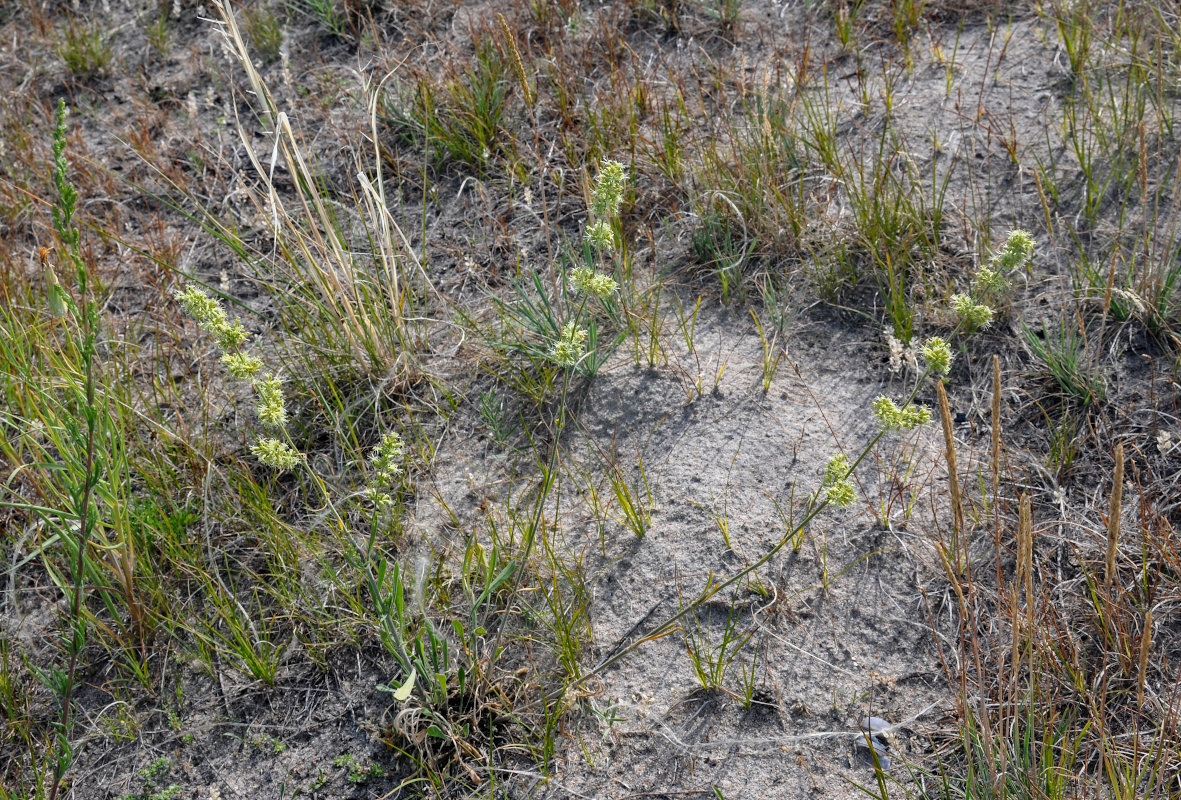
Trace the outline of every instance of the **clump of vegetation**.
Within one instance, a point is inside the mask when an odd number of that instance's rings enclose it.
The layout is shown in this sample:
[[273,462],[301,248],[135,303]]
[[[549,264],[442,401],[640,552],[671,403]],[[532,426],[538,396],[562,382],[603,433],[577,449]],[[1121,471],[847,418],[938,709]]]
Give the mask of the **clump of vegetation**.
[[282,17],[267,2],[252,5],[242,8],[243,25],[244,31],[255,51],[264,62],[274,61],[281,56],[284,35]]
[[97,75],[107,68],[112,58],[112,54],[106,33],[97,21],[86,22],[70,16],[59,30],[56,48],[57,53],[68,69],[74,76],[84,78]]

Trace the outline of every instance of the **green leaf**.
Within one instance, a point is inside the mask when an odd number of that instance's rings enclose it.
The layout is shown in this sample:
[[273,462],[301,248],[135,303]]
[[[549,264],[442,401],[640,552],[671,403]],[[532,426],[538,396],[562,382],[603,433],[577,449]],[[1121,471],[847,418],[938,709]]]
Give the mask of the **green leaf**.
[[417,676],[417,672],[412,670],[407,680],[394,693],[394,699],[400,702],[404,702],[409,698],[415,684]]

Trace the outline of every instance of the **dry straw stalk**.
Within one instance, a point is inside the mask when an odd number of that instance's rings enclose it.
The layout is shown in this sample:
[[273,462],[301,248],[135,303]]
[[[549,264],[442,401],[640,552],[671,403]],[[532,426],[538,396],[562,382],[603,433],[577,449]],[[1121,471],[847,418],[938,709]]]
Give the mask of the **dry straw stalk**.
[[1113,483],[1108,514],[1106,562],[1105,567],[1105,585],[1110,594],[1116,575],[1116,558],[1120,533],[1120,519],[1122,507],[1122,491],[1125,465],[1123,443],[1116,446],[1115,455],[1115,465],[1113,475]]
[[[945,442],[945,452],[947,461],[949,489],[953,508],[955,532],[958,540],[963,538],[965,529],[965,519],[957,474],[956,453],[950,412],[946,393],[941,382],[936,382],[940,415]],[[966,542],[964,543],[965,559],[962,563],[966,563]],[[960,555],[957,549],[956,558],[959,561]]]

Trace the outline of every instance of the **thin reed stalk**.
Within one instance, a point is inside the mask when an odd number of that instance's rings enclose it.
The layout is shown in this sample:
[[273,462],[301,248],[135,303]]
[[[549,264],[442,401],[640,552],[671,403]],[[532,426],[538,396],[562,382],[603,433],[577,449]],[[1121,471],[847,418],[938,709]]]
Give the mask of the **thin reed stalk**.
[[1120,519],[1122,507],[1122,492],[1125,462],[1123,444],[1119,443],[1115,451],[1115,465],[1113,473],[1113,483],[1108,513],[1106,561],[1105,566],[1105,587],[1110,595],[1116,576],[1116,561],[1120,532]]
[[[940,416],[945,443],[945,453],[948,471],[948,482],[953,510],[953,519],[956,548],[955,557],[961,568],[967,561],[967,545],[965,540],[965,519],[957,472],[956,452],[951,417],[947,397],[941,381],[936,382]],[[963,552],[961,561],[961,547]]]
[[1148,657],[1151,645],[1152,633],[1153,613],[1151,607],[1145,611],[1142,633],[1140,639],[1137,684],[1137,705],[1142,708],[1144,704],[1144,692],[1148,663]]

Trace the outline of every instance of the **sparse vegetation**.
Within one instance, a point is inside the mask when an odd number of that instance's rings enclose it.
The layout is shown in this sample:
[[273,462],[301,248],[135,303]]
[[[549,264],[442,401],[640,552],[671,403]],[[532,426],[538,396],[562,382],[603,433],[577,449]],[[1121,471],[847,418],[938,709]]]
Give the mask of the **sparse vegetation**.
[[1181,70],[1178,8],[1168,2],[929,3],[920,0],[504,2],[467,7],[326,0],[247,3],[49,4],[19,0],[0,18],[0,392],[0,800],[264,797],[563,797],[766,794],[980,799],[1094,797],[1181,800],[1181,543],[1178,539],[1181,453]]
[[[98,74],[107,67],[112,57],[110,46],[107,40],[107,33],[98,21],[86,21],[70,15],[58,29],[56,48],[57,53],[68,69],[75,77],[84,78]],[[159,39],[160,31],[156,27],[148,26],[147,32],[151,34],[153,43]]]

